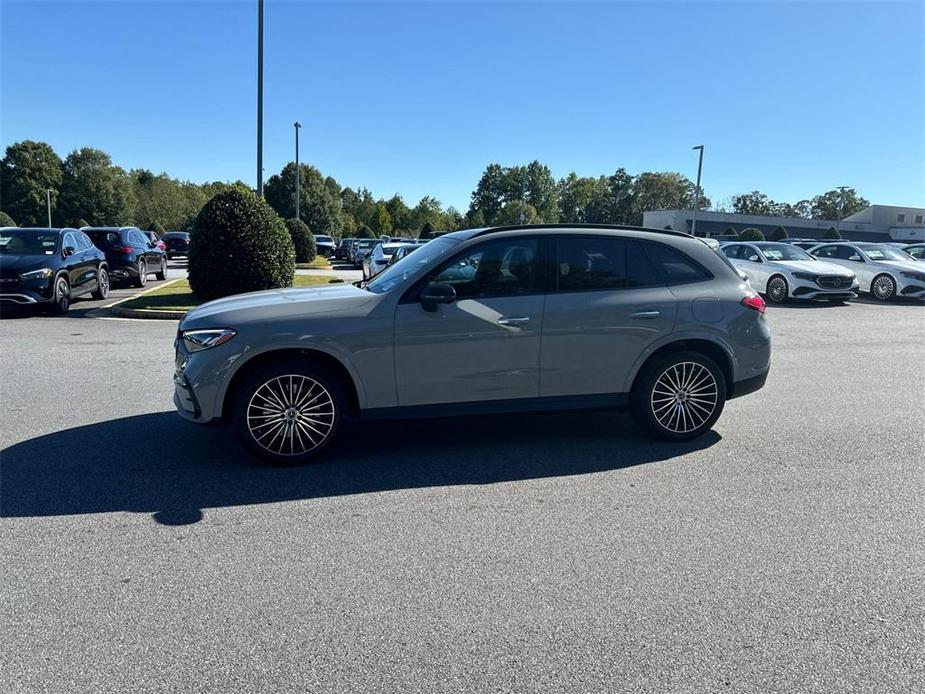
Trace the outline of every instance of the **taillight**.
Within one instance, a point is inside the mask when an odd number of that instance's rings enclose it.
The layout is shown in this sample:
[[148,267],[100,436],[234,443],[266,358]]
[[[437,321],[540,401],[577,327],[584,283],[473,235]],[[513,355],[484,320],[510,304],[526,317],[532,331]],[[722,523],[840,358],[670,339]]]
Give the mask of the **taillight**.
[[116,246],[112,248],[112,251],[116,252],[130,254],[135,250],[130,246]]
[[742,299],[741,303],[748,308],[758,311],[759,313],[764,314],[766,310],[766,305],[764,300],[757,294],[756,295],[748,296]]

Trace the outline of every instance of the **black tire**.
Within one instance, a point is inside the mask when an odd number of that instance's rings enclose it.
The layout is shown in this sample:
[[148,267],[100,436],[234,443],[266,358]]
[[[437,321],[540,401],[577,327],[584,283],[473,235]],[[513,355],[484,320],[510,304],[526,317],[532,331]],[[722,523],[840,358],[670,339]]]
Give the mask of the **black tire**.
[[69,281],[63,275],[59,275],[55,280],[54,293],[54,298],[50,307],[52,315],[65,315],[69,310],[71,298]]
[[167,276],[167,262],[165,257],[162,257],[160,263],[159,270],[155,274],[155,278],[158,280],[166,280]]
[[[637,425],[654,437],[665,440],[684,441],[698,437],[710,429],[720,416],[724,408],[727,392],[725,378],[721,369],[712,359],[698,352],[690,351],[678,351],[655,357],[645,365],[636,378],[630,396],[630,413]],[[677,380],[682,387],[674,389],[674,396],[665,384]]]
[[299,465],[315,460],[333,441],[340,426],[349,416],[349,402],[344,384],[338,376],[305,360],[289,358],[261,365],[244,375],[242,381],[236,384],[231,406],[231,420],[238,436],[248,450],[258,457],[275,465]]
[[98,272],[98,289],[92,292],[92,297],[98,300],[102,300],[108,298],[110,287],[110,282],[107,269],[105,267],[101,267]]
[[766,289],[766,295],[770,303],[777,304],[782,304],[786,302],[789,296],[789,286],[785,278],[781,275],[773,275],[768,281]]
[[892,300],[896,294],[896,282],[889,274],[884,273],[875,277],[872,281],[870,287],[870,294],[876,301],[886,302]]
[[147,268],[145,260],[139,260],[137,271],[137,276],[132,280],[135,287],[141,288],[145,286],[147,282]]

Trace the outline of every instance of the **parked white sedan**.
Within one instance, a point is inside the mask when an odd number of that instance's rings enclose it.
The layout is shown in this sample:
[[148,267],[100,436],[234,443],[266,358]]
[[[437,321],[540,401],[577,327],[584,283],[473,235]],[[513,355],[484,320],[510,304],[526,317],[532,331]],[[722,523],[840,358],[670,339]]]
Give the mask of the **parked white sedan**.
[[837,265],[818,260],[803,250],[791,244],[775,242],[725,242],[720,248],[735,267],[748,275],[750,283],[755,290],[765,294],[771,303],[782,303],[789,298],[808,299],[821,299],[840,302],[857,297],[858,291],[858,281],[854,273]]
[[363,280],[370,280],[387,267],[394,251],[406,244],[399,242],[393,242],[389,243],[380,243],[369,253],[362,259]]
[[898,248],[886,244],[868,243],[840,242],[820,245],[812,249],[811,253],[825,262],[833,263],[852,270],[858,274],[861,290],[870,293],[872,297],[880,301],[887,301],[896,296],[925,299],[925,270],[920,263]]

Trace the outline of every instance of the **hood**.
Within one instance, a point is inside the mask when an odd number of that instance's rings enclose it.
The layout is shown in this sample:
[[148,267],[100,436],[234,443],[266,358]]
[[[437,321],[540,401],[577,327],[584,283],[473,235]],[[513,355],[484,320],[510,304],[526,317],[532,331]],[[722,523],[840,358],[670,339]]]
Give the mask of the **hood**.
[[909,261],[896,261],[892,260],[872,261],[878,266],[884,266],[888,268],[903,271],[909,271],[921,273],[923,272],[922,262],[910,259]]
[[805,261],[776,261],[771,264],[777,264],[795,271],[817,274],[827,274],[847,277],[855,273],[848,269],[839,265],[822,261],[817,261],[807,260]]
[[2,254],[0,257],[0,270],[5,275],[16,275],[33,270],[51,266],[54,256],[42,254]]
[[347,283],[323,287],[291,288],[240,294],[208,302],[187,313],[180,323],[180,329],[226,327],[236,328],[242,324],[289,318],[306,319],[333,313],[339,317],[362,314],[366,312],[363,308],[379,296]]

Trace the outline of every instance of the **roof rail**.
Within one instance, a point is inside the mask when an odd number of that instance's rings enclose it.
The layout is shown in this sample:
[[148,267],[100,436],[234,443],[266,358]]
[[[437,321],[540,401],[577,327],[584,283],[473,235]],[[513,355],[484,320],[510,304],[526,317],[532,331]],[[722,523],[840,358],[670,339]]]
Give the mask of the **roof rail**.
[[628,225],[583,223],[552,223],[544,224],[509,225],[485,228],[474,234],[472,238],[488,234],[505,231],[556,229],[585,229],[631,231],[638,231],[690,238],[697,238],[689,234],[681,231],[641,226]]

